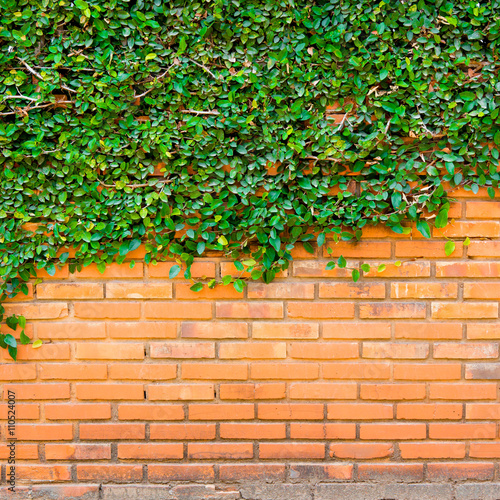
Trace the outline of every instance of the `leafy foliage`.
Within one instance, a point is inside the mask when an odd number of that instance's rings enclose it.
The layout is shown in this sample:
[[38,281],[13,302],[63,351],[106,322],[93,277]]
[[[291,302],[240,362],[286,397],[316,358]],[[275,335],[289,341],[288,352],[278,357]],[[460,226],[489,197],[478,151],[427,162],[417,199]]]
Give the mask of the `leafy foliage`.
[[[67,261],[72,271],[95,262],[101,272],[110,261],[121,261],[145,242],[147,263],[174,257],[180,266],[172,268],[172,277],[184,267],[187,279],[194,258],[216,250],[228,254],[255,279],[269,281],[290,263],[292,249],[298,242],[311,251],[314,241],[360,239],[364,225],[383,223],[399,233],[409,232],[404,221],[413,221],[424,236],[431,236],[426,214],[436,213],[436,226],[446,225],[449,205],[448,191],[460,185],[474,192],[485,186],[492,197],[498,184],[500,85],[498,77],[499,1],[415,0],[392,2],[365,0],[293,1],[217,0],[185,2],[181,0],[4,0],[1,7],[0,46],[0,226],[2,298],[25,290],[25,284],[41,267],[50,274]],[[245,281],[225,276],[221,282],[242,289]],[[76,247],[76,257],[61,249]]]

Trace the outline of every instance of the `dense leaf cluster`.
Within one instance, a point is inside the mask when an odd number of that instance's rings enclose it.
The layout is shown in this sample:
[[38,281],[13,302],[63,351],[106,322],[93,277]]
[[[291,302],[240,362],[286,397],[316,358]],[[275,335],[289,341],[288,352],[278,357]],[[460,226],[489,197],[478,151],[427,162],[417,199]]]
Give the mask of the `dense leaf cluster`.
[[[405,232],[404,220],[413,220],[424,235],[429,236],[429,224],[422,214],[437,213],[436,225],[446,225],[449,187],[463,186],[474,191],[485,185],[492,196],[498,183],[500,87],[498,46],[500,31],[499,1],[433,0],[376,1],[370,0],[169,0],[4,0],[0,8],[0,239],[2,294],[16,294],[40,267],[52,274],[60,263],[71,262],[72,269],[95,262],[101,269],[114,260],[123,261],[129,252],[146,242],[147,262],[174,257],[185,264],[187,279],[193,258],[209,251],[224,251],[255,279],[271,280],[277,271],[287,267],[295,244],[323,243],[325,238],[344,239],[359,238],[366,224],[384,223],[397,232]],[[244,282],[224,276],[222,282],[241,288]],[[76,258],[61,250],[67,247],[77,247]]]

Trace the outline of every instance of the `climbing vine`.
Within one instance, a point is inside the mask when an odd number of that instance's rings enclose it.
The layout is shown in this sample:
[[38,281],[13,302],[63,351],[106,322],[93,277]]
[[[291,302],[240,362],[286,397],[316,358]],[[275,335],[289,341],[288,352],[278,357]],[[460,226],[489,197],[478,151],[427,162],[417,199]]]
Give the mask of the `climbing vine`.
[[[457,186],[476,192],[483,186],[493,198],[499,179],[500,118],[499,43],[500,28],[499,1],[429,0],[382,1],[364,0],[214,0],[186,2],[181,0],[4,0],[0,8],[0,277],[0,300],[28,290],[26,284],[42,268],[50,275],[66,263],[72,272],[94,262],[102,272],[111,261],[123,262],[132,251],[145,244],[147,264],[166,259],[178,261],[170,276],[182,272],[190,280],[192,260],[215,250],[233,258],[238,269],[267,282],[290,264],[292,248],[301,243],[307,251],[330,240],[358,240],[367,224],[384,224],[398,233],[407,233],[409,221],[427,238],[431,235],[429,220],[437,227],[446,226],[451,192]],[[13,335],[2,335],[0,342],[15,358],[16,340]],[[241,291],[245,280],[225,275],[220,281]],[[7,325],[24,328],[25,318],[10,315]],[[194,291],[219,282],[194,280]],[[328,264],[345,266],[344,259]]]

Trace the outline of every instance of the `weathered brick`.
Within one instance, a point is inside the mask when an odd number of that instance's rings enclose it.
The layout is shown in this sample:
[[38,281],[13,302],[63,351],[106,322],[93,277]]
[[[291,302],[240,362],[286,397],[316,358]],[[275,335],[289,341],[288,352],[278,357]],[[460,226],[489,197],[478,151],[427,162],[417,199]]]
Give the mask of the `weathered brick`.
[[214,339],[237,338],[241,339],[248,337],[248,326],[246,323],[224,322],[183,322],[181,328],[181,337],[186,338]]

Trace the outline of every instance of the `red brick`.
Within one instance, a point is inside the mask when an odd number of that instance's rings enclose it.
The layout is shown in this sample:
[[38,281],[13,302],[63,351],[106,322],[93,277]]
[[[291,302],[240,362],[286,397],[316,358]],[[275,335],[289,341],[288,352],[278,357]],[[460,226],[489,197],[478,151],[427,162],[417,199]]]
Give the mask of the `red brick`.
[[182,464],[150,464],[148,467],[148,480],[154,483],[168,483],[171,481],[201,481],[205,482],[214,480],[214,465]]
[[290,477],[303,482],[310,481],[314,482],[318,481],[337,480],[351,480],[353,477],[353,465],[349,464],[330,464],[326,465],[320,464],[290,464]]
[[153,358],[165,359],[166,358],[171,359],[180,358],[178,359],[215,358],[215,344],[212,342],[164,342],[160,343],[150,343],[150,357]]
[[142,343],[102,343],[104,342],[97,343],[88,342],[84,343],[76,343],[76,359],[101,360],[105,359],[114,360],[142,360],[144,357],[144,347]]
[[491,258],[489,257],[498,258],[500,255],[500,241],[472,241],[468,249],[468,256],[470,257]]
[[[39,458],[38,449],[38,444],[16,444],[15,449],[16,460],[29,460],[33,459],[36,460]],[[6,460],[10,457],[11,449],[8,442],[0,444],[0,460]]]
[[361,384],[361,399],[370,400],[415,400],[424,399],[426,394],[425,384]]
[[145,439],[145,424],[132,424],[114,423],[104,424],[82,423],[79,425],[80,433],[80,439],[85,440],[112,440],[141,439]]
[[45,404],[45,417],[49,420],[90,420],[111,419],[111,407],[109,403],[82,404],[83,403],[65,403],[63,404]]
[[83,268],[80,272],[76,272],[72,275],[77,279],[87,278],[110,279],[123,278],[121,279],[132,278],[142,278],[144,274],[143,263],[136,263],[134,267],[131,269],[128,263],[119,264],[115,263],[107,264],[104,272],[102,273],[98,270],[96,264],[93,263]]
[[[187,300],[214,300],[218,299],[227,300],[243,299],[245,293],[241,292],[237,292],[232,286],[216,286],[213,288],[204,287],[201,291],[197,292],[191,290],[192,284],[190,283],[175,283],[175,295],[177,299]],[[222,275],[228,274],[226,273]]]
[[420,403],[415,403],[407,404],[403,403],[397,405],[397,418],[403,420],[458,420],[462,418],[462,404]]
[[[387,278],[391,277],[398,278],[417,278],[430,277],[430,262],[403,262],[399,267],[386,262],[370,262],[371,268],[369,272],[364,273],[364,277],[369,278]],[[382,271],[378,271],[378,266],[384,263],[387,267]]]
[[436,263],[436,277],[440,278],[443,277],[452,277],[450,278],[458,277],[481,278],[489,277],[497,279],[500,274],[500,262],[455,262],[451,263]]
[[[18,441],[56,441],[73,440],[73,424],[37,424],[31,423],[29,424],[15,424],[15,436]],[[11,436],[9,433],[9,439]]]
[[360,304],[359,309],[360,318],[372,319],[372,318],[395,319],[416,319],[425,318],[426,314],[426,305],[423,303],[396,303],[378,302],[380,303],[364,304]]
[[471,463],[467,464],[447,463],[427,464],[427,478],[434,481],[465,480],[480,480],[484,481],[493,479],[495,465],[492,463]]
[[85,319],[138,319],[141,314],[141,304],[133,302],[74,302],[74,311],[75,317]]
[[470,442],[469,455],[472,458],[493,458],[497,459],[500,458],[500,443],[496,442]]
[[215,397],[214,393],[215,389],[213,384],[186,384],[172,383],[174,384],[150,385],[148,388],[148,399],[152,401],[163,400],[211,400]]
[[139,339],[160,338],[171,339],[177,337],[178,323],[174,322],[153,322],[141,321],[139,322],[113,322],[107,323],[107,330],[110,338],[131,339]]
[[[330,270],[326,270],[326,263],[321,261],[295,261],[293,264],[293,274],[295,277],[312,278],[316,277],[325,278],[351,278],[351,272],[347,269],[340,268],[336,267]],[[358,265],[348,261],[347,265],[349,268],[354,266],[358,267]]]
[[169,440],[211,440],[215,438],[216,434],[216,425],[205,423],[201,424],[185,423],[176,423],[174,424],[150,424],[150,439]]
[[399,440],[422,439],[426,439],[426,423],[410,424],[404,423],[377,423],[373,424],[369,423],[360,423],[360,439],[377,440]]
[[337,403],[327,404],[327,418],[331,420],[392,420],[393,416],[393,406],[390,404],[364,403],[350,403],[344,404],[335,402]]
[[102,339],[106,337],[105,324],[106,323],[100,322],[93,323],[88,321],[80,323],[73,322],[69,323],[55,323],[51,322],[47,323],[37,323],[37,337],[41,339],[57,340],[60,339]]
[[488,201],[474,201],[472,202],[466,202],[466,214],[467,218],[476,219],[489,219],[500,218],[500,202]]
[[181,369],[181,375],[182,379],[207,380],[246,380],[248,377],[248,367],[246,364],[226,363],[221,364],[215,363],[183,363]]
[[272,399],[281,399],[285,398],[286,390],[286,383],[259,383],[257,384],[220,384],[220,400],[249,400]]
[[267,403],[260,403],[258,406],[258,418],[264,420],[322,420],[324,417],[324,404],[308,403],[294,403],[290,404],[286,403],[279,403],[275,404]]
[[349,459],[362,460],[391,457],[394,452],[394,446],[390,443],[340,443],[336,444],[330,444],[330,457],[340,459]]
[[[342,242],[336,243],[329,241],[323,250],[323,257],[337,257],[342,256],[346,258],[390,258],[391,254],[391,242]],[[327,249],[332,249],[330,254]]]
[[219,477],[221,481],[231,482],[246,481],[257,481],[270,482],[274,481],[283,482],[286,476],[285,465],[277,464],[221,464],[219,467]]
[[210,404],[189,404],[189,420],[250,420],[254,418],[254,404],[240,404],[217,403]]
[[460,380],[461,376],[461,365],[457,363],[451,364],[417,364],[403,363],[394,365],[394,380]]
[[366,322],[358,323],[341,322],[337,323],[324,323],[323,328],[323,338],[328,339],[391,339],[391,327],[390,323],[384,323],[380,322],[372,323]]
[[172,298],[172,283],[106,283],[106,298],[117,299],[167,299]]
[[433,237],[455,237],[464,238],[468,237],[473,238],[481,237],[490,238],[496,238],[500,236],[500,223],[495,221],[475,222],[456,221],[454,222],[450,222],[445,228],[433,228]]
[[497,398],[497,391],[496,384],[492,383],[450,384],[430,383],[429,395],[430,399],[458,400],[491,399],[493,400]]
[[319,336],[319,329],[318,324],[308,323],[288,323],[284,322],[278,323],[264,322],[260,323],[256,321],[253,325],[252,337],[258,339],[317,339]]
[[490,439],[494,439],[496,436],[496,424],[492,423],[481,424],[463,423],[429,423],[429,438],[442,440],[445,439],[456,439],[460,440],[469,439],[473,440]]
[[354,303],[332,302],[288,302],[287,313],[289,318],[318,319],[350,318],[354,318]]
[[102,460],[111,459],[111,444],[45,444],[45,456],[47,460]]
[[80,384],[76,384],[76,395],[77,399],[82,400],[144,400],[144,386],[141,384],[125,384],[121,383],[107,384],[98,384],[92,383],[86,384],[82,383]]
[[346,298],[361,299],[365,298],[369,299],[380,298],[385,298],[385,285],[382,283],[373,284],[369,283],[319,283],[319,298]]
[[33,300],[34,296],[34,287],[32,283],[26,283],[26,285],[28,289],[28,293],[25,295],[22,291],[18,293],[13,297],[7,298],[3,301],[5,302],[18,302],[29,301]]
[[432,303],[432,317],[438,319],[494,319],[498,318],[498,303],[469,303]]
[[395,463],[391,464],[388,463],[384,464],[358,464],[358,481],[365,481],[404,482],[422,482],[424,473],[422,464],[411,464]]
[[144,314],[147,319],[166,319],[170,320],[175,319],[187,320],[192,319],[208,319],[212,318],[212,307],[211,303],[207,302],[191,303],[193,302],[146,302],[144,305]]
[[[40,404],[21,404],[16,402],[16,420],[38,420],[40,415]],[[9,415],[9,406],[7,402],[5,403],[0,403],[0,420],[7,420]]]
[[184,420],[184,409],[181,405],[155,404],[151,405],[145,404],[120,404],[118,407],[118,418],[121,420],[135,420],[139,421],[158,420]]
[[290,384],[289,391],[290,399],[298,399],[313,400],[317,399],[322,400],[342,399],[343,400],[356,399],[357,395],[357,385],[354,383],[349,384],[343,383],[319,383],[296,383]]
[[42,278],[43,280],[60,279],[65,279],[69,277],[69,269],[68,265],[64,265],[59,270],[56,266],[56,271],[54,275],[52,276],[47,273],[45,269],[37,269],[36,272],[37,278]]
[[219,339],[234,338],[248,338],[248,326],[246,323],[224,322],[183,322],[181,328],[181,337],[184,338]]
[[257,283],[248,283],[248,299],[314,299],[314,283],[273,283],[269,284]]
[[39,364],[39,375],[41,379],[50,380],[102,380],[107,378],[107,366],[103,364]]
[[281,443],[277,444],[273,443],[261,443],[259,447],[259,459],[323,459],[325,455],[325,445],[321,443]]
[[104,298],[103,285],[94,283],[56,283],[44,283],[37,285],[37,299],[53,299],[57,300],[62,299],[100,299]]
[[356,428],[355,424],[351,423],[290,423],[290,437],[293,439],[318,439],[322,440],[327,439],[332,439],[336,440],[343,439],[355,439],[356,435]]
[[346,380],[365,379],[389,379],[390,375],[390,364],[381,362],[361,362],[359,363],[326,363],[322,365],[322,370],[323,378],[328,379],[342,379]]
[[402,459],[461,459],[465,458],[465,443],[443,442],[424,442],[420,443],[398,443]]
[[15,470],[17,480],[34,482],[35,481],[49,481],[53,482],[64,481],[71,481],[71,470],[69,466],[63,465],[46,465],[38,464],[36,465],[16,465]]
[[219,347],[219,359],[273,359],[286,358],[286,343],[268,342],[263,343],[256,342],[250,343],[246,342],[238,343],[228,343],[222,343]]
[[10,364],[5,364],[0,366],[0,381],[13,381],[32,380],[36,379],[36,365]]
[[305,343],[298,342],[289,344],[289,357],[299,359],[350,359],[357,358],[359,354],[358,344],[353,342],[349,343],[336,342],[334,343]]
[[[18,345],[17,358],[18,361],[31,360],[46,360],[50,361],[63,360],[70,360],[70,344],[49,344],[45,343],[40,347],[34,350],[31,345]],[[5,349],[3,353],[4,358],[10,360],[10,356]]]
[[430,323],[411,323],[397,322],[395,325],[395,338],[412,339],[427,339],[431,340],[450,339],[462,339],[462,325],[457,323],[438,323],[434,322]]
[[319,375],[319,365],[315,363],[300,363],[256,363],[251,365],[250,370],[250,378],[255,379],[275,379],[296,380],[317,379]]
[[475,283],[465,282],[464,285],[464,298],[469,299],[485,299],[500,300],[500,283],[498,282],[490,283],[492,282],[479,283]]
[[460,258],[463,254],[463,246],[461,242],[456,242],[454,252],[448,256],[445,252],[445,241],[398,241],[396,244],[395,256],[401,258]]
[[176,378],[177,370],[177,364],[148,364],[125,363],[121,364],[111,364],[109,367],[109,379],[130,380],[151,380],[155,381],[172,379]]
[[118,459],[150,460],[173,459],[183,459],[183,443],[174,443],[156,444],[150,443],[140,444],[136,443],[132,444],[118,443]]
[[220,302],[216,303],[216,318],[239,318],[272,319],[283,318],[284,314],[283,309],[283,304],[276,302]]
[[223,439],[258,440],[263,439],[286,439],[286,427],[284,423],[260,423],[256,424],[250,423],[220,423],[220,437]]
[[93,465],[83,464],[77,466],[77,476],[78,480],[87,481],[92,481],[120,483],[130,483],[142,481],[143,473],[143,469],[142,465],[127,465],[121,464],[117,465],[103,464]]
[[458,284],[454,283],[391,283],[391,298],[400,299],[420,299],[430,298],[457,298],[458,294]]
[[55,319],[66,318],[68,315],[68,308],[66,303],[36,303],[32,304],[5,304],[5,317],[15,314],[18,315],[23,315],[27,320],[34,319],[38,320],[47,319]]
[[[209,278],[215,277],[215,262],[194,262],[191,267],[191,273],[193,277],[201,277],[205,276]],[[173,262],[160,262],[155,265],[149,265],[148,268],[149,276],[153,278],[169,278],[170,268],[177,264]],[[184,279],[184,272],[181,272],[176,279]]]
[[3,398],[7,399],[8,390],[15,392],[16,400],[40,400],[63,399],[69,399],[70,395],[70,383],[57,383],[51,384],[46,383],[42,384],[5,384],[3,390],[4,388]]
[[231,460],[238,459],[248,459],[253,458],[253,445],[250,443],[188,443],[188,458],[197,460],[204,459],[212,460],[219,459]]

